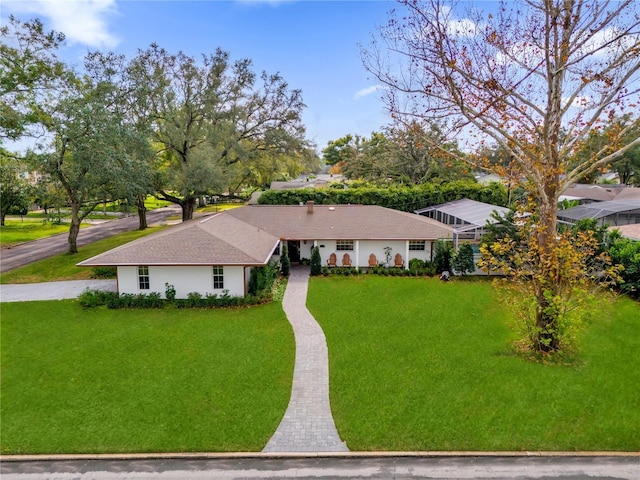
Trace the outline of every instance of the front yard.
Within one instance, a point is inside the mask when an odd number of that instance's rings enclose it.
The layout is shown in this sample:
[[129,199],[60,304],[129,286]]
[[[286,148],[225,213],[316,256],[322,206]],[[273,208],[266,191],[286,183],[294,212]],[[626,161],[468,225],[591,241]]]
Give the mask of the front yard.
[[[444,283],[432,278],[365,276],[312,277],[307,304],[326,334],[330,358],[331,402],[338,431],[351,450],[597,450],[640,451],[640,304],[623,298],[616,300],[608,311],[594,312],[582,338],[581,353],[569,364],[536,364],[512,353],[507,309],[499,306],[488,281],[455,281]],[[2,411],[1,452],[5,454],[30,453],[214,451],[260,451],[278,426],[290,396],[295,347],[292,331],[279,304],[225,310],[132,310],[82,309],[76,301],[1,303]]]
[[107,310],[103,308],[84,310],[75,301],[2,303],[1,348],[2,367],[1,450],[3,454],[36,453],[151,452],[189,451],[260,451],[280,423],[289,399],[294,359],[293,333],[279,304],[265,305],[248,309],[218,310]]
[[329,347],[332,409],[339,433],[352,450],[389,450],[393,451],[432,450],[604,450],[640,451],[640,304],[624,298],[617,300],[609,311],[595,312],[585,332],[579,357],[571,365],[545,365],[531,362],[514,355],[510,346],[511,334],[507,326],[507,310],[497,305],[491,285],[484,281],[442,283],[435,279],[360,276],[349,277],[312,278],[307,305],[324,330]]

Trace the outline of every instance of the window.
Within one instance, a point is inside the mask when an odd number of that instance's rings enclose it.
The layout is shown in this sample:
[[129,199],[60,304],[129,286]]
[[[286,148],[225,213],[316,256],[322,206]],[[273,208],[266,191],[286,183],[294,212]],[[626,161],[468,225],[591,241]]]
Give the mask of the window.
[[426,249],[426,241],[422,240],[418,240],[414,241],[409,241],[409,250],[412,251],[425,251]]
[[146,290],[150,289],[150,285],[149,268],[148,266],[138,266],[138,272],[139,290]]
[[214,266],[213,269],[213,288],[216,289],[223,289],[224,287],[224,280],[223,267],[221,266]]
[[354,241],[352,240],[337,240],[336,243],[336,250],[341,251],[353,251],[354,249]]

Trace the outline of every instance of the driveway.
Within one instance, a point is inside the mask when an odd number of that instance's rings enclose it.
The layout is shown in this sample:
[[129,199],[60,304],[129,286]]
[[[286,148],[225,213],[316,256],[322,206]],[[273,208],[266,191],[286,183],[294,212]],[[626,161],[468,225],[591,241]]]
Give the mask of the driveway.
[[12,284],[0,285],[0,302],[14,302],[40,300],[55,300],[76,298],[86,289],[117,291],[117,284],[116,280],[76,280],[74,281],[65,281],[41,283],[29,284]]

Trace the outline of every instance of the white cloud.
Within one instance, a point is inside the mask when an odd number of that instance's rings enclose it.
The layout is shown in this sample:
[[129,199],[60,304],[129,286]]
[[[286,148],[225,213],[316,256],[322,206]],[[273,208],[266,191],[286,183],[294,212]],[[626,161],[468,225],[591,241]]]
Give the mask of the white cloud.
[[373,86],[362,89],[356,92],[354,96],[354,99],[359,99],[374,93],[383,88],[382,85],[378,84]]
[[117,13],[116,0],[38,0],[16,1],[8,0],[5,5],[12,11],[22,13],[35,14],[40,17],[49,19],[51,29],[64,33],[69,44],[81,44],[96,48],[115,48],[120,41],[113,33],[109,32],[107,21],[108,17]]

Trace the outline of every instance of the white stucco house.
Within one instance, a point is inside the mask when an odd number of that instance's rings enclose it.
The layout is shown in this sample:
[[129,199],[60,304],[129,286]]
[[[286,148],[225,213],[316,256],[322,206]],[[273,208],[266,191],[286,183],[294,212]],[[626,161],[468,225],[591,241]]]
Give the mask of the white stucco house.
[[222,294],[226,289],[231,296],[246,296],[251,268],[267,265],[271,259],[279,259],[282,245],[286,244],[292,264],[310,258],[312,246],[318,246],[324,266],[333,257],[337,259],[336,266],[341,266],[345,253],[355,268],[367,268],[374,256],[378,264],[394,265],[398,258],[406,269],[411,258],[432,260],[434,243],[440,239],[452,239],[453,228],[430,218],[376,206],[352,205],[314,205],[310,203],[298,206],[277,206],[257,205],[245,206],[186,222],[121,246],[79,263],[78,266],[112,266],[117,268],[118,292],[123,293],[141,293],[158,292],[164,295],[166,283],[174,286],[177,298],[185,298],[191,291],[203,294]]

